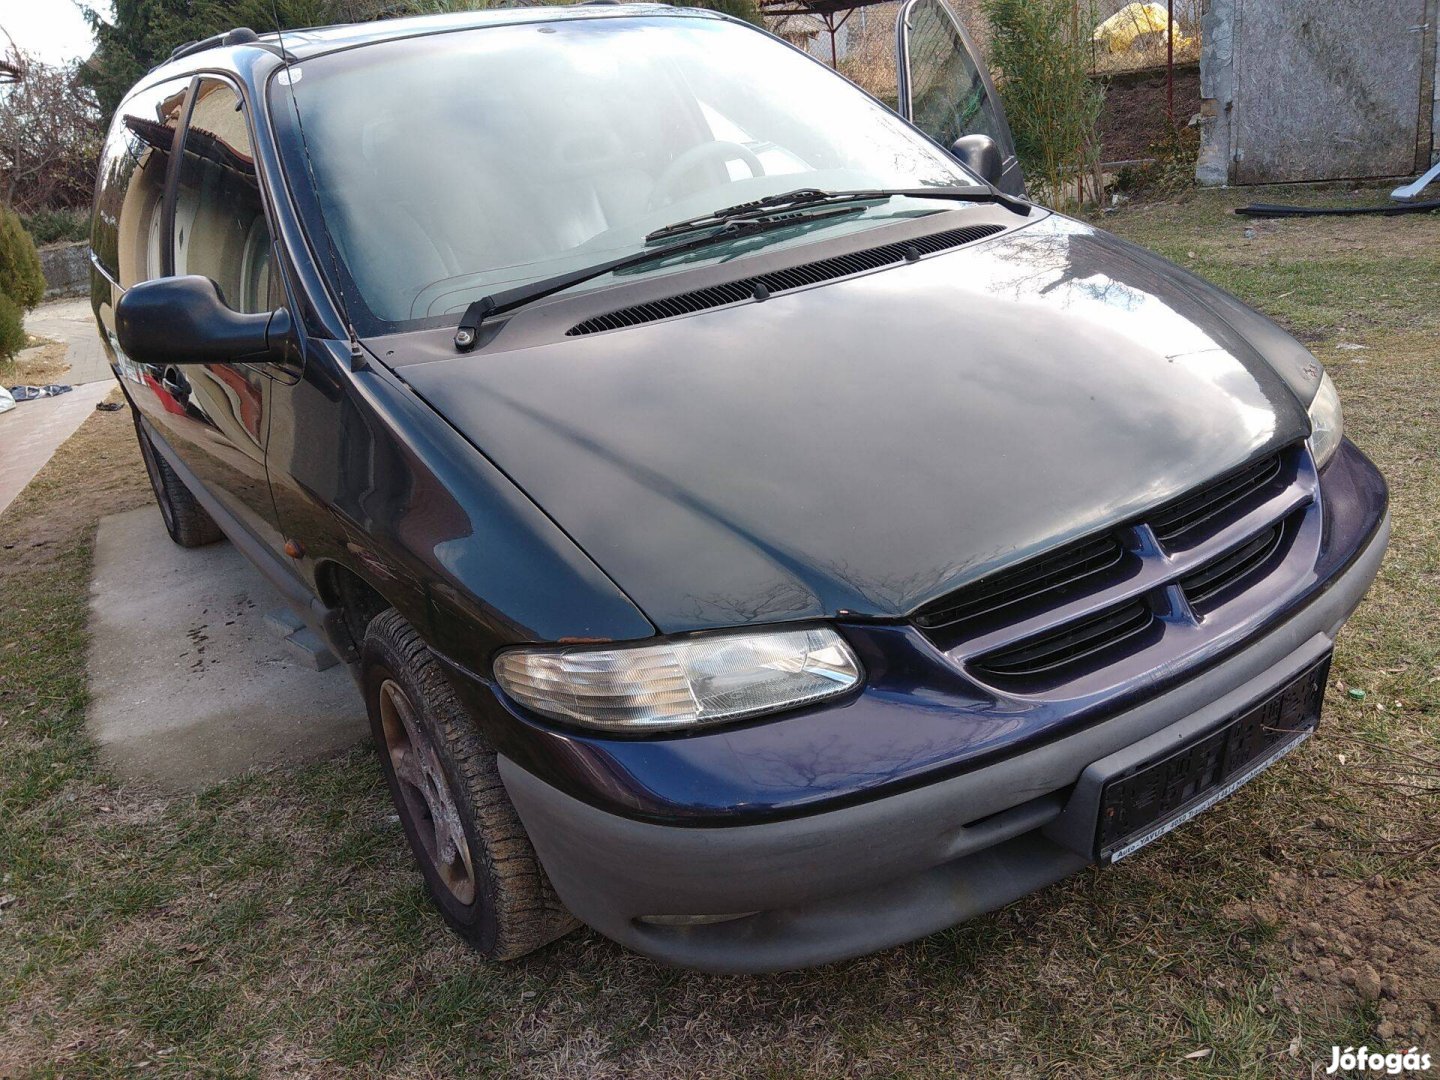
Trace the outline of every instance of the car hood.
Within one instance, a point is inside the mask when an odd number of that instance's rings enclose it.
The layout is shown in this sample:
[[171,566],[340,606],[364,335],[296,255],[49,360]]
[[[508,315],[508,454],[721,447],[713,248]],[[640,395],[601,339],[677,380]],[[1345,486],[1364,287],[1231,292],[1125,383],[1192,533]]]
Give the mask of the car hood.
[[475,353],[404,366],[408,383],[495,462],[603,568],[663,632],[838,615],[900,616],[998,567],[1126,519],[1273,448],[1305,437],[1318,367],[1274,325],[1161,259],[1074,221],[1052,216],[1001,237],[905,265],[753,302],[599,334],[553,338],[507,350],[502,337]]

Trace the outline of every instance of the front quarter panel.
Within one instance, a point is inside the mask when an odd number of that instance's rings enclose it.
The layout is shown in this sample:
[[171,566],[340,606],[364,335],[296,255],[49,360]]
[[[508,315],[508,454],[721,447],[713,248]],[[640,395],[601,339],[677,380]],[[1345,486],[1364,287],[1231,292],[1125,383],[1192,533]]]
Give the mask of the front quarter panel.
[[332,563],[363,579],[419,628],[431,646],[470,671],[485,672],[494,649],[510,643],[576,637],[619,639],[649,637],[654,628],[609,579],[491,463],[423,404],[389,372],[373,362],[354,372],[344,343],[319,340],[308,351],[303,378],[293,387],[278,387],[269,462],[279,518],[287,535],[303,544],[300,572],[324,599],[323,578]]
[[1244,338],[1255,351],[1269,364],[1302,404],[1308,407],[1320,387],[1321,367],[1307,348],[1275,321],[1204,278],[1152,252],[1118,236],[1097,232],[1115,251],[1128,253],[1130,257],[1151,267],[1157,276],[1187,290]]

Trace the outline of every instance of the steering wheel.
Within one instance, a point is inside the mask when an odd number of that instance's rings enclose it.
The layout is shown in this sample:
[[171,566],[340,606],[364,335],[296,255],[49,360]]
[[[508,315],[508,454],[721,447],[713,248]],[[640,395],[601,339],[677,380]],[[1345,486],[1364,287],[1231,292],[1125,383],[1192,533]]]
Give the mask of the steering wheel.
[[726,162],[737,159],[743,161],[749,169],[752,177],[765,175],[765,169],[759,158],[748,148],[735,142],[719,140],[695,145],[683,152],[667,166],[657,180],[650,196],[649,204],[652,209],[673,201],[680,181],[701,164],[713,161]]

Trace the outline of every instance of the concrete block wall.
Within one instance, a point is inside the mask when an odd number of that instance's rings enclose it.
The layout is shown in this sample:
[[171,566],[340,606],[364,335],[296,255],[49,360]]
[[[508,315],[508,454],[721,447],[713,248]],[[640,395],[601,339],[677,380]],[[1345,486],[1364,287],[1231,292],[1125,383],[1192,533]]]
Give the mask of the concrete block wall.
[[1196,171],[1197,182],[1206,186],[1224,186],[1230,181],[1231,127],[1234,103],[1234,54],[1235,0],[1211,0],[1202,18],[1201,81],[1201,142]]

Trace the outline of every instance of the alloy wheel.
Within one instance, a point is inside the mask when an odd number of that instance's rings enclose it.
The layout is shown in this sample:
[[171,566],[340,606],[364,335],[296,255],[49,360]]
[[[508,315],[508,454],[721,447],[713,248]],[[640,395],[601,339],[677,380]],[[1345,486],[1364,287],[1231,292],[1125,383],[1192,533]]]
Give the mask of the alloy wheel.
[[473,860],[458,808],[430,736],[418,721],[413,706],[400,684],[388,678],[379,688],[380,715],[387,753],[402,797],[422,847],[437,875],[458,902],[467,906],[475,901],[476,889]]

